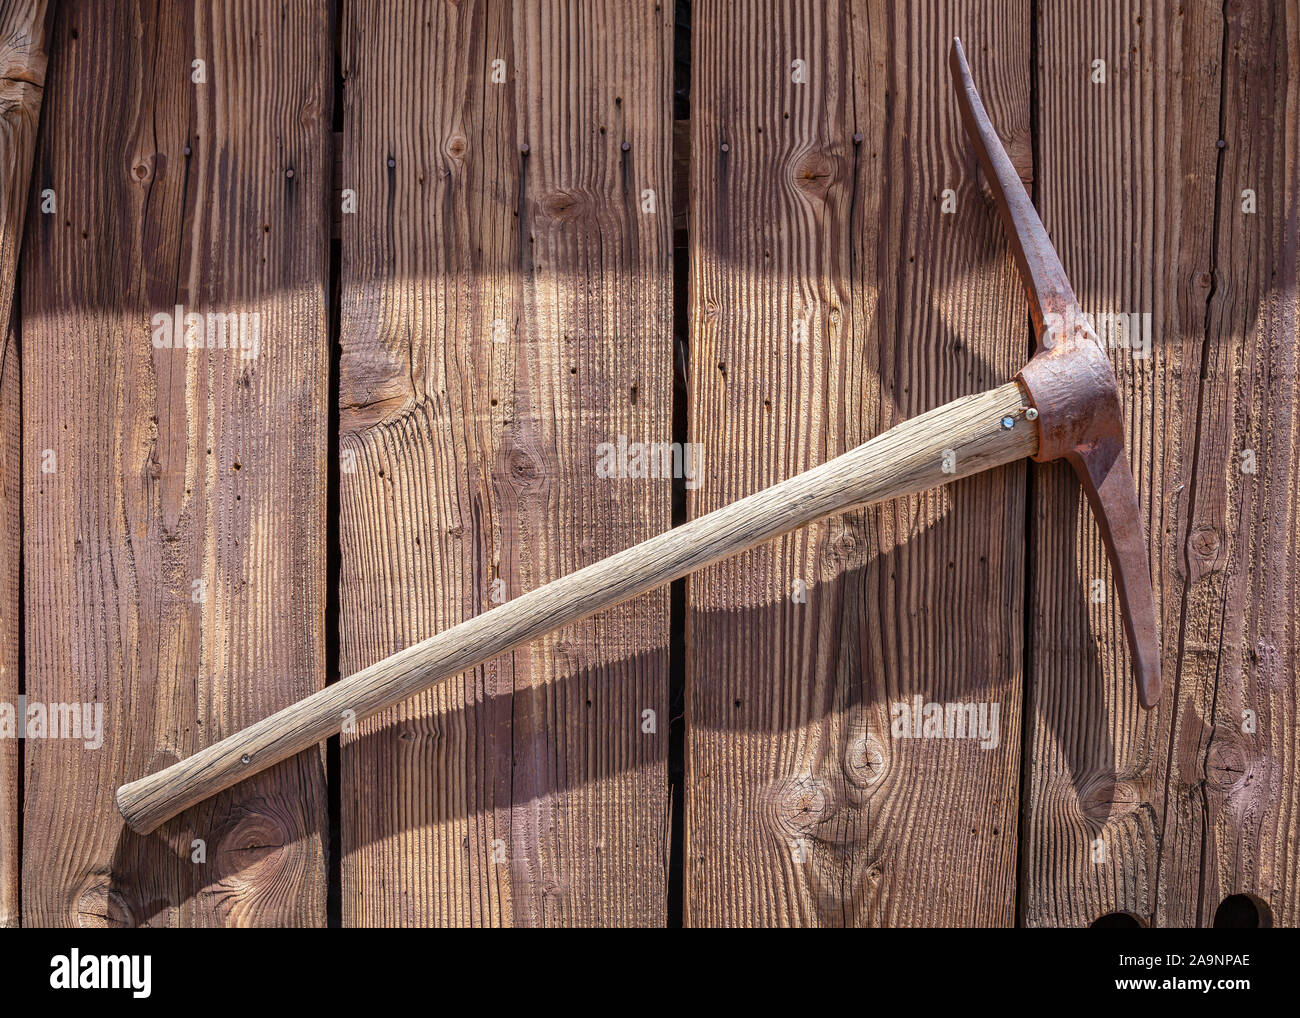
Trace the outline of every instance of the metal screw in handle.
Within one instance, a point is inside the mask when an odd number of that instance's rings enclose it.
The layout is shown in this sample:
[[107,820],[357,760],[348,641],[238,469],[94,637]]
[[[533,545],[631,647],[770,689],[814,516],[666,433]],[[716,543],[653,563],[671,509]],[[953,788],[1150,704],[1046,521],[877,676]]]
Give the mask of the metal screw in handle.
[[[1007,415],[1001,419],[1001,427],[1005,430],[1011,430],[1015,425],[1015,420],[1013,416]],[[1033,407],[1029,407],[1024,409],[1024,415],[1027,420],[1032,421],[1037,419],[1039,415],[1037,409]]]

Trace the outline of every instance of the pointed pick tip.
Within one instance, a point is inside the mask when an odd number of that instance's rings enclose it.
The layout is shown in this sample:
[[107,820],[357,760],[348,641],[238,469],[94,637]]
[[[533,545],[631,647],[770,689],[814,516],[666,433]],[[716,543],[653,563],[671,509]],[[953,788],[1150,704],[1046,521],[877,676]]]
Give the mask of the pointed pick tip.
[[950,48],[948,62],[951,78],[958,95],[958,102],[962,104],[963,98],[968,106],[970,100],[965,94],[974,87],[972,76],[960,38],[954,36]]
[[1126,584],[1127,590],[1121,590],[1131,662],[1131,667],[1141,707],[1147,710],[1153,709],[1161,698],[1163,686],[1162,674],[1161,647],[1158,632],[1154,600],[1149,583],[1140,582],[1148,577],[1147,563],[1143,554],[1143,560],[1136,568]]
[[950,65],[954,72],[961,72],[967,70],[967,64],[963,46],[959,37],[954,36],[950,45],[949,58]]
[[1158,664],[1153,667],[1137,668],[1136,673],[1139,701],[1144,709],[1151,710],[1156,706],[1162,696],[1162,680]]

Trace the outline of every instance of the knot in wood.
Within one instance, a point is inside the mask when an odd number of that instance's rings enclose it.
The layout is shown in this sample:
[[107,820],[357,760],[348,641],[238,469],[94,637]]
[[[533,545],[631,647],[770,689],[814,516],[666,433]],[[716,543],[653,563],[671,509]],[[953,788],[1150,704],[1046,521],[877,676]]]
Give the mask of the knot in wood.
[[263,869],[279,867],[286,844],[292,839],[277,818],[269,814],[247,813],[223,832],[217,847],[217,857],[228,861],[232,871],[244,870],[246,879],[262,882],[264,875],[256,876],[248,871],[254,868]]
[[448,157],[456,161],[462,161],[468,149],[467,139],[462,135],[456,134],[448,137],[445,147],[445,151]]
[[818,150],[806,153],[795,161],[793,169],[793,184],[800,191],[807,195],[823,200],[837,177],[837,161],[830,153]]
[[131,911],[127,897],[114,884],[110,873],[92,873],[83,884],[75,896],[76,908],[75,920],[79,928],[129,928],[141,925]]
[[540,466],[536,459],[525,450],[515,446],[509,452],[507,458],[507,465],[511,477],[518,481],[525,482],[533,482],[541,475]]
[[833,573],[852,568],[859,564],[860,550],[864,543],[862,536],[854,523],[846,519],[841,529],[824,544],[822,551],[822,562],[826,569]]
[[1212,560],[1216,557],[1221,545],[1221,541],[1218,532],[1212,526],[1204,525],[1194,529],[1191,539],[1191,547],[1195,555],[1204,560]]
[[516,491],[535,494],[541,489],[548,476],[546,461],[536,452],[531,435],[508,432],[505,437],[498,461],[498,476],[502,476]]
[[1100,824],[1131,812],[1137,807],[1138,799],[1137,791],[1131,783],[1116,779],[1112,776],[1102,776],[1087,780],[1079,792],[1079,807],[1083,818]]
[[813,834],[822,822],[833,813],[833,806],[826,783],[806,774],[788,778],[775,784],[770,793],[775,814],[774,821],[778,831],[785,837],[805,837]]
[[560,188],[543,195],[539,200],[539,205],[543,214],[549,219],[563,223],[575,223],[594,216],[593,204],[588,194],[576,189]]
[[1249,749],[1232,729],[1216,729],[1212,739],[1207,762],[1206,781],[1209,786],[1224,792],[1233,792],[1246,787],[1251,773],[1250,760],[1251,754]]
[[879,782],[889,768],[884,744],[876,737],[868,733],[859,733],[847,742],[843,760],[843,766],[846,780],[852,785],[858,788],[869,787]]

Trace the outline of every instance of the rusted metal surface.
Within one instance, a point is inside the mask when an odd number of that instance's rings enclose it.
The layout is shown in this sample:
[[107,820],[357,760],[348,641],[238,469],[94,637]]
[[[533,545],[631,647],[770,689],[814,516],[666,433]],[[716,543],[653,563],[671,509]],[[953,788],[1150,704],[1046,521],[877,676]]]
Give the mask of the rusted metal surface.
[[1162,692],[1159,644],[1147,552],[1134,481],[1124,451],[1123,423],[1116,380],[1109,359],[1078,303],[1059,258],[1028,195],[983,106],[959,40],[953,40],[949,61],[963,124],[988,181],[1027,291],[1037,348],[1034,355],[1017,376],[1039,414],[1040,446],[1036,461],[1064,459],[1075,469],[1099,527],[1114,574],[1140,702],[1150,709]]

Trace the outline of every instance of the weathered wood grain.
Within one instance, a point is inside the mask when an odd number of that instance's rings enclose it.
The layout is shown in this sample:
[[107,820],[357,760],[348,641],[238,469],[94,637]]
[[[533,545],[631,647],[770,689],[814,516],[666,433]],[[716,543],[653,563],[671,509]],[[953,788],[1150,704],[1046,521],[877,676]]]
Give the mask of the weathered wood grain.
[[[179,818],[148,839],[126,831],[113,803],[115,786],[190,752],[322,686],[328,362],[325,280],[328,265],[329,13],[325,2],[223,2],[210,5],[133,3],[60,9],[52,34],[50,71],[34,187],[54,191],[57,213],[30,207],[23,266],[23,437],[27,692],[30,701],[103,705],[103,746],[93,750],[77,739],[30,739],[26,745],[23,921],[29,925],[321,924],[325,917],[325,790],[321,753],[313,749]],[[204,316],[200,348],[159,348],[156,315],[178,306]],[[227,311],[260,315],[258,348],[207,347],[208,327]]]
[[[534,4],[391,4],[365,1],[344,4],[345,148],[341,186],[356,191],[356,213],[342,215],[341,394],[341,670],[345,675],[547,581],[669,527],[671,480],[598,478],[600,442],[671,442],[671,5],[591,0]],[[669,611],[666,591],[657,591],[475,670],[343,734],[343,917],[345,924],[661,924],[666,916]],[[641,210],[647,189],[655,191],[655,212]]]
[[[1126,3],[1107,7],[1041,5],[1039,34],[1040,207],[1085,309],[1099,313],[1150,314],[1152,351],[1145,359],[1119,348],[1111,352],[1130,417],[1128,443],[1145,515],[1162,627],[1166,696],[1153,714],[1137,707],[1114,603],[1091,603],[1092,584],[1109,580],[1102,547],[1072,480],[1056,467],[1035,472],[1033,715],[1027,770],[1023,921],[1031,925],[1085,925],[1110,912],[1124,912],[1153,925],[1210,925],[1225,895],[1246,891],[1270,903],[1279,922],[1299,922],[1293,830],[1300,810],[1296,749],[1297,466],[1296,318],[1298,18],[1288,5]],[[1258,212],[1242,213],[1243,189],[1257,192]],[[1105,83],[1091,81],[1097,59],[1105,62]],[[1242,728],[1247,710],[1256,718],[1252,732]]]
[[[20,688],[21,478],[20,449],[21,415],[18,335],[13,317],[13,300],[30,171],[35,147],[46,66],[46,0],[0,0],[0,307],[0,704],[16,707]],[[16,927],[20,921],[19,794],[19,743],[16,730],[0,732],[0,927]]]
[[[702,3],[693,4],[690,434],[703,445],[704,483],[690,498],[693,517],[790,475],[954,397],[1004,382],[1023,362],[1028,343],[1024,294],[960,127],[944,60],[954,34],[965,41],[984,100],[1018,164],[1029,157],[1028,8],[1015,4]],[[1016,467],[810,528],[694,577],[689,589],[686,920],[695,925],[861,925],[1008,924],[1014,917],[1023,609],[1024,471]],[[891,706],[918,696],[926,702],[997,703],[1000,742],[987,751],[968,740],[891,738]],[[944,190],[954,191],[955,213],[943,213]],[[806,84],[791,80],[803,60]]]

